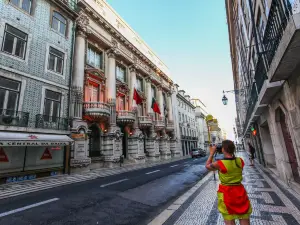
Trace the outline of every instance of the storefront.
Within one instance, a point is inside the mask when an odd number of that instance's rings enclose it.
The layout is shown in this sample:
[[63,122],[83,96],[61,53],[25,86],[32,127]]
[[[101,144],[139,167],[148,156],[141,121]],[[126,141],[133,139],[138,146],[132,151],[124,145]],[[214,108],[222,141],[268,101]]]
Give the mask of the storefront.
[[70,145],[72,144],[73,140],[66,135],[58,135],[38,134],[22,133],[0,132],[0,183],[7,183],[33,179],[46,176],[52,176],[68,172],[69,165],[69,159]]

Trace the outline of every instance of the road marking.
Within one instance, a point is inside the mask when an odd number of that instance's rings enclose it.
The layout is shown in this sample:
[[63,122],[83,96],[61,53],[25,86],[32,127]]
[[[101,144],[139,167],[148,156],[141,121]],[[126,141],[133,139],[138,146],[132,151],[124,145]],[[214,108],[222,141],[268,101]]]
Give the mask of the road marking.
[[100,186],[100,187],[104,187],[115,184],[123,182],[129,180],[127,179],[128,178],[124,179],[113,182],[106,184]]
[[39,206],[49,203],[59,200],[59,198],[52,198],[54,199],[50,199],[45,201],[40,202],[30,205],[16,209],[2,213],[0,213],[0,218],[5,216],[9,215],[23,211]]
[[155,173],[160,171],[161,170],[157,170],[150,172],[146,173],[147,175],[150,174]]
[[197,159],[192,160],[195,161],[199,159]]
[[174,167],[178,166],[178,164],[170,166],[171,168]]

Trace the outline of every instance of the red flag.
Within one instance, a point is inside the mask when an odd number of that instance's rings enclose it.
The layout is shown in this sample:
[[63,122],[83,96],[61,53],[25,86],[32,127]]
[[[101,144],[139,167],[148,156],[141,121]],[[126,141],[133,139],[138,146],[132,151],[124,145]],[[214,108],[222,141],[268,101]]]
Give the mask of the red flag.
[[161,114],[159,107],[155,99],[153,97],[152,99],[152,104],[151,109],[152,107],[153,111],[159,114]]
[[143,101],[143,100],[140,96],[135,88],[134,87],[134,91],[133,98],[136,102],[137,105],[141,104]]

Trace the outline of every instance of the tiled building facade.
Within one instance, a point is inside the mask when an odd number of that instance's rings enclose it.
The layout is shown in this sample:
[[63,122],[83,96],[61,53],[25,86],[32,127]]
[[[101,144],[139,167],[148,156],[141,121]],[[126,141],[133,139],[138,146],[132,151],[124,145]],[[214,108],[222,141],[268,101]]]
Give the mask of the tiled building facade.
[[[299,43],[299,1],[281,0],[238,1],[226,0],[227,10],[227,15],[230,37],[232,64],[235,88],[238,94],[236,95],[238,120],[237,131],[242,134],[245,147],[249,141],[256,149],[258,160],[264,165],[272,170],[289,185],[300,191],[299,166],[300,161],[299,148],[300,122],[299,89],[299,51],[297,47]],[[257,133],[251,133],[254,129]]]
[[[44,171],[44,173],[57,173],[62,172],[66,162],[65,160],[66,149],[63,145],[68,145],[71,140],[65,135],[69,135],[68,113],[69,109],[69,86],[72,67],[72,54],[74,34],[74,21],[77,15],[74,5],[61,2],[28,0],[29,1],[0,1],[0,8],[0,88],[0,153],[1,157],[0,168],[0,180],[11,179],[28,179],[27,174],[37,174],[31,171]],[[17,173],[26,174],[26,177],[15,177]],[[47,154],[48,160],[42,159]]]

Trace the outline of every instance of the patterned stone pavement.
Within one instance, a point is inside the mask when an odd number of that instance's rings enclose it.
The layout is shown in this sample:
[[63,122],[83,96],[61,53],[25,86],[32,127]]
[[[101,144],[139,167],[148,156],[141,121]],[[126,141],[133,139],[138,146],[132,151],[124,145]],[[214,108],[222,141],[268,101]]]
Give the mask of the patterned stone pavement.
[[[251,224],[256,225],[300,225],[300,196],[296,193],[289,189],[267,170],[266,170],[256,163],[256,167],[250,167],[245,153],[241,154],[241,156],[245,161],[246,165],[244,171],[244,179],[243,183],[247,190],[253,207],[253,212],[251,218]],[[216,193],[218,186],[218,178],[214,181],[212,174],[211,174],[209,179],[201,185],[197,191],[183,204],[181,206],[163,225],[193,225],[197,224],[210,225],[219,225],[224,224],[221,214],[217,211],[217,202]]]

